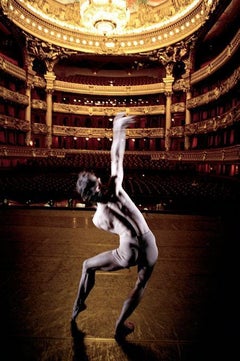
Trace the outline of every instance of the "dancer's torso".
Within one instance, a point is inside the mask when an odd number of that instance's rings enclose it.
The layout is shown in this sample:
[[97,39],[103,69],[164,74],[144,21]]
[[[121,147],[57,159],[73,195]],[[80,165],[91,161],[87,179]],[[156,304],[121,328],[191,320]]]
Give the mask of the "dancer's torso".
[[125,191],[121,191],[118,198],[116,202],[100,203],[97,204],[97,208],[93,218],[93,223],[97,228],[121,235],[125,234],[129,234],[129,236],[138,236],[143,234],[147,232],[149,228],[145,219],[142,214],[126,193]]

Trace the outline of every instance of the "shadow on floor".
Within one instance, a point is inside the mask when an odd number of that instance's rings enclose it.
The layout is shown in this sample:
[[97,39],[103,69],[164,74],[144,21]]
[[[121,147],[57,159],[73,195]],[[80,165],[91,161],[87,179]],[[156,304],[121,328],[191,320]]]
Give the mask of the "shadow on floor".
[[87,355],[86,351],[86,347],[84,342],[85,334],[85,333],[80,330],[77,326],[75,322],[72,322],[70,328],[71,326],[71,333],[73,340],[73,356],[72,361],[80,361],[78,360],[85,361],[89,361],[88,355]]

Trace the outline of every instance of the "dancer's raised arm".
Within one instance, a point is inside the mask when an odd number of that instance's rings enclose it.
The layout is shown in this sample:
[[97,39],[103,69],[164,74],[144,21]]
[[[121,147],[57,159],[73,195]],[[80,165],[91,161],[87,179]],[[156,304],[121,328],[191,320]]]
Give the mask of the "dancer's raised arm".
[[134,122],[134,116],[126,116],[125,113],[118,113],[114,119],[113,126],[113,138],[111,150],[111,177],[114,177],[116,179],[116,183],[117,189],[122,186],[123,176],[123,161],[126,143],[126,129],[130,124]]
[[119,316],[116,322],[114,338],[115,336],[116,341],[122,343],[128,334],[134,332],[134,325],[128,319],[138,305],[142,297],[148,281],[151,275],[158,256],[158,251],[155,238],[148,225],[143,215],[122,186],[124,169],[123,164],[126,141],[126,128],[135,121],[133,116],[128,116],[124,113],[120,113],[114,118],[113,129],[113,138],[111,150],[111,176],[107,186],[103,186],[100,180],[94,173],[86,172],[80,172],[77,184],[77,190],[80,194],[83,200],[96,203],[96,211],[93,218],[93,222],[99,229],[110,232],[119,236],[119,246],[115,249],[105,251],[85,260],[82,266],[82,273],[79,284],[77,295],[74,304],[71,321],[72,329],[76,327],[75,323],[78,315],[88,307],[85,302],[95,283],[95,275],[96,271],[115,271],[132,267],[137,265],[138,277],[134,286],[128,297],[124,302]]

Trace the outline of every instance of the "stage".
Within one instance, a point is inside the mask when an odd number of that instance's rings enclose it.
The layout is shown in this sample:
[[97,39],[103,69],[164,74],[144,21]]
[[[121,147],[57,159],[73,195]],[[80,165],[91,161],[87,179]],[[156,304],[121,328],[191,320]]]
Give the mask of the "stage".
[[142,301],[130,319],[135,325],[135,332],[127,337],[127,342],[119,345],[113,337],[115,324],[123,302],[136,281],[136,268],[109,273],[99,271],[96,276],[96,284],[87,301],[87,309],[77,318],[77,328],[71,329],[70,324],[71,313],[77,290],[83,260],[100,252],[116,248],[118,243],[118,236],[97,229],[92,222],[93,210],[69,209],[61,209],[1,208],[0,212],[1,256],[0,270],[1,276],[1,320],[3,346],[0,352],[2,360],[36,361],[204,361],[216,359],[224,355],[229,357],[235,337],[239,340],[233,326],[237,326],[236,311],[239,306],[234,293],[238,291],[237,262],[238,214],[227,214],[221,215],[175,214],[160,212],[144,212],[145,217],[156,237],[159,250],[159,259]]

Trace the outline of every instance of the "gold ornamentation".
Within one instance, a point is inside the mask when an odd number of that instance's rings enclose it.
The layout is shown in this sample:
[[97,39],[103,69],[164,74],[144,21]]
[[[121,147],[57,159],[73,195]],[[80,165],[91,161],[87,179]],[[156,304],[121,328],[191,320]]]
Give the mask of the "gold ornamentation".
[[39,39],[35,37],[25,33],[26,39],[26,44],[28,55],[29,57],[33,57],[38,58],[45,61],[45,62],[48,72],[52,72],[55,64],[57,63],[59,59],[67,58],[69,56],[78,53],[75,51],[71,51],[62,47],[46,42],[42,41]]
[[45,101],[40,100],[36,99],[32,99],[31,103],[32,109],[36,109],[47,110],[47,105]]
[[0,86],[0,95],[3,99],[12,101],[12,102],[24,105],[29,105],[29,98],[27,95],[21,94],[17,92],[9,90],[4,87]]
[[4,128],[19,130],[26,132],[30,130],[30,122],[26,121],[27,120],[17,119],[17,118],[4,115],[0,115],[0,126]]
[[[203,7],[202,4],[204,0],[185,0],[184,2],[169,0],[161,1],[155,6],[151,6],[150,2],[139,6],[132,12],[128,25],[123,33],[114,34],[118,41],[112,42],[111,47],[106,47],[105,36],[95,32],[90,33],[87,29],[80,25],[81,18],[76,18],[76,13],[79,17],[79,2],[72,2],[72,4],[65,5],[54,0],[12,0],[8,2],[4,1],[8,18],[29,34],[31,34],[45,42],[53,44],[74,50],[93,53],[98,53],[100,48],[101,51],[113,54],[122,54],[137,53],[143,51],[149,51],[158,48],[160,44],[166,46],[183,39],[197,31],[203,24],[206,20],[208,14],[213,6]],[[218,5],[219,0],[213,0],[214,6]],[[6,3],[11,4],[6,6]]]
[[[77,127],[65,126],[53,125],[53,134],[60,136],[74,136],[79,137],[98,138],[106,138],[104,137],[111,138],[112,136],[112,129],[91,128]],[[142,128],[140,129],[127,129],[126,134],[127,138],[141,138],[148,137],[155,138],[164,137],[164,128]]]
[[217,86],[212,90],[201,95],[187,100],[187,107],[188,109],[192,109],[202,105],[214,101],[218,99],[222,96],[227,93],[239,82],[240,76],[240,65],[233,73],[229,78],[224,81],[218,86]]
[[0,55],[0,69],[5,70],[3,71],[21,80],[25,80],[26,78],[26,71],[23,69],[22,69],[16,65],[4,58],[4,56]]
[[33,123],[32,126],[32,132],[35,134],[47,134],[48,130],[48,129],[46,124],[38,123]]
[[97,33],[103,35],[107,35],[113,33],[121,33],[127,25],[129,21],[130,17],[130,12],[127,7],[127,3],[126,0],[80,0],[80,11],[81,17],[80,22],[86,29],[86,31],[91,32]]

